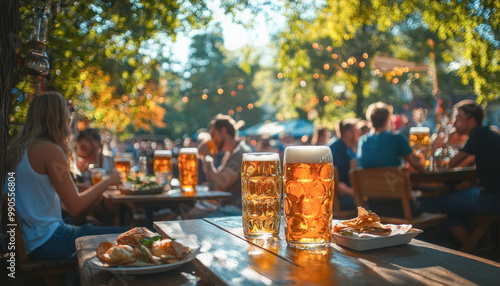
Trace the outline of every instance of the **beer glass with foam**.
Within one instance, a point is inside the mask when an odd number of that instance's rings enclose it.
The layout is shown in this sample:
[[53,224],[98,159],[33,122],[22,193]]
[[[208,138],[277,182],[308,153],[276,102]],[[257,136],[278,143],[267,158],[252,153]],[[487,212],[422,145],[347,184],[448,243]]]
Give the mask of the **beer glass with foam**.
[[198,183],[198,161],[197,157],[198,149],[196,148],[181,148],[179,152],[178,160],[179,178],[181,190],[189,192],[194,191]]
[[430,128],[426,127],[411,127],[409,132],[410,134],[410,145],[414,151],[416,155],[420,157],[425,163],[426,169],[430,169],[431,166],[430,161],[432,152],[431,147],[431,139]]
[[131,166],[133,157],[133,153],[118,153],[114,159],[115,167],[116,170],[122,173],[122,175],[123,181],[127,181],[127,175],[130,171]]
[[154,163],[153,168],[155,175],[157,179],[157,183],[161,186],[168,184],[171,178],[172,170],[172,154],[171,150],[154,150]]
[[284,193],[284,204],[285,218],[284,218],[286,241],[290,247],[302,249],[314,249],[327,247],[331,241],[331,226],[332,226],[334,183],[333,179],[333,158],[330,148],[326,146],[293,146],[285,148],[284,159],[284,175],[283,179]]
[[242,157],[241,177],[242,187],[242,220],[244,233],[245,237],[250,238],[278,237],[281,217],[281,167],[279,153],[245,153]]

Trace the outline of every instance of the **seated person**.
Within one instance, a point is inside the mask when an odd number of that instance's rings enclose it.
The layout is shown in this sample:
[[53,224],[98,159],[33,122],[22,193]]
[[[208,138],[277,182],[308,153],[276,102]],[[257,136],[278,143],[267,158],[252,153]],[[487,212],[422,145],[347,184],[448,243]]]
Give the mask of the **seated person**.
[[423,163],[418,156],[413,153],[408,141],[401,133],[391,133],[391,108],[386,104],[379,101],[368,106],[366,116],[373,128],[371,132],[362,136],[358,141],[357,156],[357,163],[358,167],[369,168],[395,166],[401,166],[405,161],[418,172],[424,172],[425,168]]
[[491,130],[488,126],[482,126],[484,116],[484,112],[480,106],[474,101],[470,100],[464,100],[454,105],[453,125],[459,135],[469,135],[468,140],[456,155],[450,159],[449,167],[452,168],[458,166],[471,155],[475,155],[476,169],[481,188],[460,191],[436,198],[421,198],[420,210],[432,212],[439,211],[449,214],[449,219],[445,222],[451,232],[462,245],[466,245],[470,240],[469,234],[466,231],[464,224],[467,218],[476,215],[500,215],[500,177],[498,173],[500,169],[500,135]]
[[237,209],[241,215],[242,200],[241,191],[241,171],[242,157],[243,153],[252,152],[252,149],[243,140],[239,140],[237,133],[238,127],[236,123],[230,116],[218,115],[210,122],[209,128],[212,139],[215,143],[219,152],[224,152],[224,156],[221,165],[216,168],[214,164],[214,159],[206,142],[198,146],[199,155],[203,158],[203,168],[207,181],[211,183],[215,189],[232,193],[233,195],[232,199],[225,203],[235,207],[233,215],[237,214]]
[[[117,233],[123,233],[127,228],[109,227],[98,227],[90,225],[76,226],[65,223],[62,218],[62,207],[72,215],[77,215],[84,211],[94,203],[109,186],[121,184],[120,174],[115,172],[95,185],[82,192],[77,191],[71,175],[68,160],[72,156],[68,143],[71,134],[69,126],[70,118],[66,100],[58,92],[49,92],[36,96],[30,104],[25,122],[21,134],[11,142],[8,150],[7,167],[7,172],[15,172],[16,178],[16,211],[19,224],[27,252],[30,258],[42,260],[61,260],[73,258],[76,251],[75,242],[76,238],[87,235]],[[7,180],[3,190],[8,191]]]
[[351,168],[352,162],[356,158],[355,151],[357,147],[357,142],[360,135],[360,131],[357,127],[358,123],[358,119],[346,119],[338,122],[336,129],[338,139],[337,139],[329,146],[332,152],[335,168],[337,168],[339,178],[334,178],[337,180],[338,184],[338,196],[341,209],[344,210],[355,209],[354,199],[353,198],[354,194],[350,183],[349,172]]
[[[408,141],[402,133],[391,133],[391,117],[392,109],[386,104],[379,101],[368,106],[366,113],[366,117],[373,127],[372,131],[360,137],[358,141],[357,156],[357,163],[358,167],[367,168],[398,166],[402,166],[405,162],[418,172],[424,172],[425,168],[421,159],[413,153]],[[403,211],[401,203],[393,200],[370,200],[369,203],[371,209],[381,216],[402,217]],[[412,210],[416,216],[418,213],[418,204],[412,200]]]
[[[77,167],[80,172],[83,182],[79,182],[78,188],[83,191],[93,185],[91,175],[91,168],[103,168],[106,174],[111,174],[115,169],[113,159],[109,156],[103,154],[103,147],[99,130],[97,129],[88,128],[82,131],[77,135],[76,140],[77,149],[76,152],[78,156],[77,163]],[[77,217],[73,217],[72,223],[79,225],[83,223],[92,221],[93,224],[98,225],[109,225],[113,224],[113,216],[109,215],[111,210],[114,214],[118,215],[117,206],[113,204],[100,200],[99,200],[89,209],[86,211],[91,211],[94,217],[86,217],[86,212]]]

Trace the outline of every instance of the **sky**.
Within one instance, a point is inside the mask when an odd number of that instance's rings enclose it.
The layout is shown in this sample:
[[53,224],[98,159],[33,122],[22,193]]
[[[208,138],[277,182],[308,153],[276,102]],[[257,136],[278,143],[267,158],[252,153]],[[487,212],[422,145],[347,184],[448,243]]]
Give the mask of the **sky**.
[[[234,51],[243,48],[245,45],[250,44],[255,47],[264,47],[270,42],[271,34],[278,32],[284,22],[284,17],[275,14],[275,20],[271,23],[269,23],[264,20],[264,16],[260,15],[257,16],[257,20],[261,23],[251,30],[246,30],[243,26],[233,23],[231,17],[224,14],[221,8],[219,8],[219,1],[215,0],[212,4],[211,1],[208,5],[214,12],[214,19],[219,19],[223,30],[224,45],[227,50]],[[191,41],[189,35],[182,34],[178,34],[173,49],[173,56],[182,63],[186,63],[189,56],[189,48]],[[240,17],[250,17],[250,14],[243,13]],[[199,33],[199,31],[194,31],[191,33]]]

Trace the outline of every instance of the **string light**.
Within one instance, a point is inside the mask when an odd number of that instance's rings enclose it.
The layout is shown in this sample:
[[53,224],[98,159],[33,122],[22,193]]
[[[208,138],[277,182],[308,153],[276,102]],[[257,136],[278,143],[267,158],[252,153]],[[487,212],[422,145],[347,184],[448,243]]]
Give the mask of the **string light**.
[[313,49],[317,49],[319,45],[317,43],[313,43],[312,45]]
[[190,100],[189,99],[187,96],[184,96],[182,99],[183,102],[186,103]]
[[249,103],[247,106],[248,109],[251,110],[255,107],[254,106],[252,103]]
[[368,58],[368,54],[366,52],[363,54],[363,58],[366,59]]
[[233,116],[234,114],[234,110],[229,110],[228,113],[228,115]]
[[233,90],[232,92],[231,90],[231,96],[234,96],[232,97],[236,96],[237,92]]
[[365,64],[363,61],[359,63],[359,67],[362,68],[366,67],[365,66]]
[[329,64],[324,64],[324,67],[322,67],[326,70],[329,70],[330,66]]
[[208,96],[205,92],[202,96],[202,99],[205,100],[209,97]]
[[236,109],[237,112],[242,112],[243,108],[240,106],[239,105]]
[[218,92],[219,95],[222,95],[224,91],[222,88],[219,88],[217,92]]
[[277,77],[278,79],[282,79],[283,77],[283,73],[279,72],[277,75]]
[[324,96],[323,99],[324,102],[328,102],[330,100],[329,96]]
[[296,99],[299,100],[300,100],[302,96],[301,95],[300,93],[297,93],[295,96]]
[[330,56],[334,59],[337,59],[338,57],[338,55],[336,54],[332,54],[332,56]]
[[315,73],[313,76],[314,79],[318,79],[319,78],[319,74]]
[[393,78],[392,80],[393,84],[397,84],[399,81],[399,79],[397,78]]
[[341,68],[347,68],[347,63],[346,62],[342,62],[341,66],[343,67]]
[[325,49],[329,52],[333,51],[332,50],[332,47],[330,46],[329,46]]
[[239,90],[242,90],[244,88],[243,84],[239,84],[238,87]]

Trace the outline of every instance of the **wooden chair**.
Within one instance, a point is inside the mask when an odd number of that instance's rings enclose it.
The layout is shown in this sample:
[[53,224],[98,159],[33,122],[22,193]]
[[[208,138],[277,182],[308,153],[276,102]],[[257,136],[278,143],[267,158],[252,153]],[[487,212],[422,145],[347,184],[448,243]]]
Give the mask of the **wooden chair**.
[[342,210],[340,204],[339,199],[339,195],[338,193],[339,189],[338,185],[339,181],[338,180],[339,176],[337,168],[334,165],[334,192],[333,213],[333,218],[336,219],[349,219],[357,217],[357,210]]
[[[27,253],[19,225],[17,219],[17,215],[14,216],[14,222],[7,222],[8,216],[8,202],[6,197],[3,198],[2,213],[2,230],[7,230],[11,228],[11,225],[15,225],[15,242],[16,264],[16,269],[25,277],[29,276],[34,280],[27,284],[36,283],[37,286],[41,282],[46,285],[64,285],[65,277],[70,274],[76,273],[77,269],[77,263],[76,259],[60,261],[41,261],[30,259]],[[16,272],[16,278],[18,275]]]
[[[474,227],[470,238],[470,242],[462,247],[461,251],[465,252],[470,253],[478,251],[477,246],[479,242],[490,230],[492,226],[495,222],[500,233],[500,216],[490,215],[483,215],[470,218]],[[498,241],[492,245],[487,246],[481,251],[489,251],[493,248],[500,246],[500,244]]]
[[383,223],[400,224],[411,224],[417,228],[426,228],[438,225],[447,215],[443,214],[423,213],[418,216],[413,216],[411,209],[410,202],[412,194],[409,170],[405,168],[391,167],[383,167],[379,168],[357,168],[351,171],[350,176],[351,184],[354,190],[355,200],[357,205],[366,207],[366,204],[369,199],[393,199],[400,200],[403,208],[404,218],[390,217],[380,217]]

